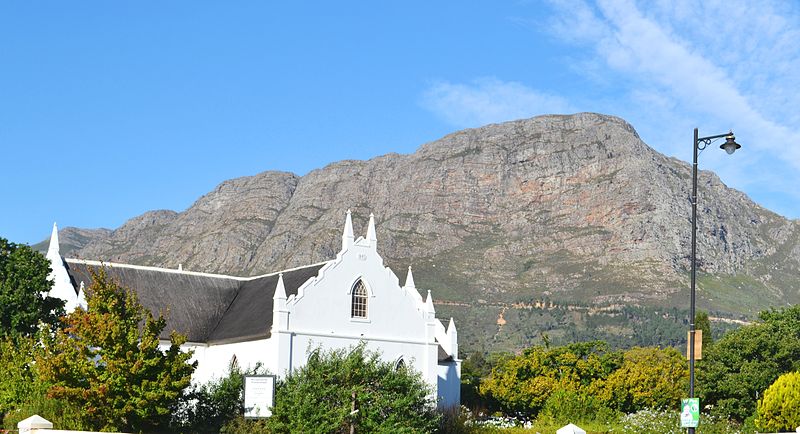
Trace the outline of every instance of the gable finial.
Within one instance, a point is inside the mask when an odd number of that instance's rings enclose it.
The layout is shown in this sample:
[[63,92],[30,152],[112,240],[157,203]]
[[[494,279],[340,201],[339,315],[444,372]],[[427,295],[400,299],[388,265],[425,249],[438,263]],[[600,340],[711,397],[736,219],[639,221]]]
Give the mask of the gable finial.
[[409,265],[407,275],[404,287],[407,288],[416,288],[412,272],[412,267],[410,266]]
[[60,258],[60,251],[57,222],[54,222],[52,231],[49,245],[46,257],[49,258]]
[[350,209],[348,209],[346,215],[346,220],[344,230],[342,237],[342,251],[346,250],[353,245],[354,241],[354,237],[351,213]]
[[427,291],[426,306],[426,310],[429,314],[432,318],[434,313],[435,315],[435,311],[432,298],[431,291],[429,290]]
[[447,332],[449,334],[453,334],[451,333],[457,332],[456,329],[455,323],[453,318],[451,317],[448,325]]
[[283,277],[283,273],[279,273],[276,288],[273,299],[276,300],[281,300],[285,301],[287,299]]
[[77,299],[76,307],[79,307],[86,311],[88,310],[88,304],[86,299],[84,281],[81,281],[80,284]]
[[375,225],[375,221],[374,214],[370,213],[369,218],[368,228],[366,237],[370,244],[373,249],[376,249],[377,245],[377,241]]

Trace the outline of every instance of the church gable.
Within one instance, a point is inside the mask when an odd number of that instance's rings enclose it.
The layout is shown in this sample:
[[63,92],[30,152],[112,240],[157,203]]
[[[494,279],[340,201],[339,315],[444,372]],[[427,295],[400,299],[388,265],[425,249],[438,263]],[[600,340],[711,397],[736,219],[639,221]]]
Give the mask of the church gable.
[[425,305],[410,278],[411,286],[400,287],[398,278],[384,263],[382,258],[377,252],[377,241],[374,218],[371,214],[366,237],[354,239],[350,214],[347,214],[341,250],[335,259],[322,268],[318,278],[310,280],[300,287],[297,295],[288,297],[287,306],[290,312],[292,330],[316,333],[329,333],[333,330],[342,335],[361,336],[367,339],[371,336],[394,337],[398,339],[421,341],[425,339]]

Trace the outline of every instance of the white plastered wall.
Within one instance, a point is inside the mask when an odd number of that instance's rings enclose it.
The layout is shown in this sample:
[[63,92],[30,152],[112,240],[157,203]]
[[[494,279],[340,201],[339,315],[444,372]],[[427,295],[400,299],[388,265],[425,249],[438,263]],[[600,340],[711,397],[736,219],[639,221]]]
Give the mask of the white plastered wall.
[[[297,369],[305,363],[309,351],[319,347],[326,349],[354,346],[363,340],[369,349],[379,351],[384,360],[396,361],[402,358],[405,364],[421,373],[426,381],[433,386],[437,386],[437,343],[435,339],[436,319],[429,320],[421,297],[414,287],[400,287],[398,278],[389,268],[385,267],[375,248],[375,240],[359,239],[348,246],[330,263],[320,270],[320,276],[301,286],[297,295],[289,297],[287,304],[289,311],[289,329],[292,333],[292,352],[290,369]],[[367,318],[351,318],[351,290],[359,279],[365,283],[369,294],[368,299]]]

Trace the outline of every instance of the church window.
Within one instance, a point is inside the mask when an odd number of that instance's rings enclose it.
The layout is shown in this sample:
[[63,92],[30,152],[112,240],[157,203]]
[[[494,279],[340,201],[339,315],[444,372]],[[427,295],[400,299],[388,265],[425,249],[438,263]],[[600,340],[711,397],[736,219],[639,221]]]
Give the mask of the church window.
[[395,370],[397,371],[404,370],[406,367],[406,365],[403,357],[400,357],[396,363],[395,366]]
[[354,286],[352,291],[351,312],[351,317],[356,318],[367,318],[367,301],[368,293],[365,285],[362,280],[359,279]]

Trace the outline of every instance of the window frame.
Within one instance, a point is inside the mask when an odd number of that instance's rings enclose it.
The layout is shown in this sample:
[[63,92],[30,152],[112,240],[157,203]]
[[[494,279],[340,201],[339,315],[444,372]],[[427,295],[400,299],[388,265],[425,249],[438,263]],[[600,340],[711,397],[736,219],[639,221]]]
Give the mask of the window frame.
[[364,321],[369,320],[369,304],[370,292],[368,287],[362,278],[358,278],[351,287],[350,294],[351,307],[350,318],[355,321]]

